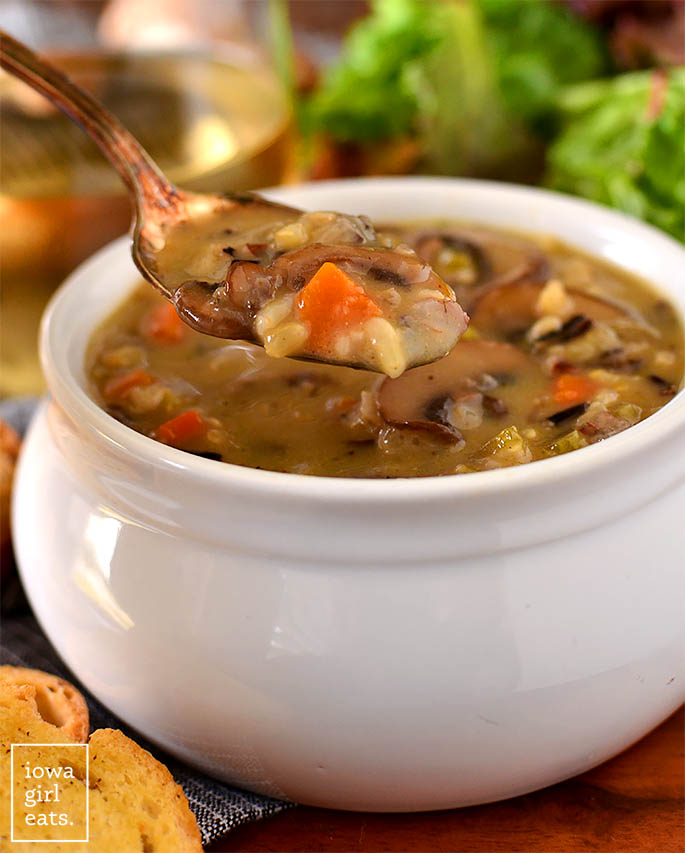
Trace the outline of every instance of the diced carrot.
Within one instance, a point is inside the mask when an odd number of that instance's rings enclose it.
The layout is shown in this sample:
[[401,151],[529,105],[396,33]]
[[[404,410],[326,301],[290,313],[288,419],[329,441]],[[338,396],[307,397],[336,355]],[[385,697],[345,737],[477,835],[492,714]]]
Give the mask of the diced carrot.
[[558,377],[555,384],[555,399],[557,403],[571,405],[580,403],[586,401],[591,398],[597,389],[597,384],[586,376],[565,373]]
[[364,291],[362,287],[351,278],[341,269],[331,262],[325,262],[301,291],[297,302],[301,319],[309,325],[309,341],[314,348],[329,345],[340,333],[358,326],[365,321],[381,314],[379,307]]
[[106,382],[103,389],[104,397],[110,400],[114,400],[123,398],[127,396],[133,388],[138,387],[146,386],[152,383],[154,379],[141,367],[120,375],[113,377]]
[[167,301],[157,306],[144,318],[141,330],[147,340],[161,345],[179,343],[184,339],[188,327],[178,315],[173,304]]
[[197,410],[190,409],[160,425],[156,431],[156,437],[167,444],[178,445],[185,444],[203,435],[207,428],[207,424]]

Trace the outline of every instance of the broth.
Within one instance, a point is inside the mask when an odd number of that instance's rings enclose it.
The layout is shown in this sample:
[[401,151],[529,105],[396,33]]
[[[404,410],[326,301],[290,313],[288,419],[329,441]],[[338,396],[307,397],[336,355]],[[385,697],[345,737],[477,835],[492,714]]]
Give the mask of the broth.
[[458,474],[523,463],[574,450],[603,439],[653,414],[674,396],[683,378],[683,330],[674,308],[643,281],[547,236],[524,236],[460,223],[434,222],[378,228],[410,244],[452,288],[472,318],[468,331],[448,356],[433,364],[414,368],[393,379],[351,368],[270,357],[255,344],[211,338],[187,328],[150,285],[141,285],[94,333],[86,356],[93,397],[114,417],[143,434],[196,454],[249,467],[321,476],[383,478]]

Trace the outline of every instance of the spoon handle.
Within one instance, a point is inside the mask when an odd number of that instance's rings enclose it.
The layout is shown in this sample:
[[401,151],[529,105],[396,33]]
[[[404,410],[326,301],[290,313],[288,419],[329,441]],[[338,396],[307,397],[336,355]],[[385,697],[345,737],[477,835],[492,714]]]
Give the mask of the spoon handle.
[[168,182],[147,153],[117,118],[80,87],[49,62],[37,56],[32,50],[0,29],[0,66],[39,92],[79,125],[95,141],[117,171],[135,198],[138,207],[143,209],[168,207],[178,195],[177,190]]

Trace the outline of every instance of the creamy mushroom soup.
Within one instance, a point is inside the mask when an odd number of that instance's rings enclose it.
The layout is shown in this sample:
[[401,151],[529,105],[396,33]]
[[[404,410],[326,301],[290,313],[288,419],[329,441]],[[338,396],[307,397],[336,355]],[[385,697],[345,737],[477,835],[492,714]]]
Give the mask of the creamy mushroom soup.
[[[180,321],[172,305],[143,284],[94,333],[86,356],[93,397],[115,418],[149,437],[200,456],[256,468],[315,475],[382,478],[459,474],[520,464],[576,450],[620,432],[657,411],[677,393],[683,378],[683,330],[673,306],[644,282],[550,237],[517,235],[473,225],[441,222],[378,227],[394,244],[408,244],[448,284],[471,318],[468,330],[445,358],[389,377],[361,370],[274,357],[253,344],[219,339],[197,333]],[[310,282],[321,271],[313,264]]]

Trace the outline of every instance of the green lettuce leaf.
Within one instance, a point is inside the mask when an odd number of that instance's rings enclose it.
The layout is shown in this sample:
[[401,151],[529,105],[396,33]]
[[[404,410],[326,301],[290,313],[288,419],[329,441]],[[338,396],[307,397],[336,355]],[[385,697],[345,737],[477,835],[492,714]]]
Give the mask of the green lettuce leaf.
[[476,0],[481,8],[492,47],[502,96],[510,112],[519,118],[535,120],[549,108],[563,85],[592,79],[604,73],[608,67],[608,56],[599,32],[558,3],[545,0]]
[[570,87],[559,97],[559,108],[563,124],[561,133],[548,151],[548,167],[545,183],[552,188],[582,196],[616,208],[653,224],[685,242],[685,149],[683,131],[685,124],[685,68],[668,71],[640,72],[621,75],[612,80],[600,81]]
[[414,126],[423,95],[420,89],[420,63],[442,42],[442,35],[436,23],[436,4],[417,0],[374,0],[371,14],[351,29],[346,39],[340,61],[329,70],[320,89],[309,103],[304,115],[306,129],[325,132],[339,141],[366,141],[391,138],[405,133]]
[[523,123],[511,116],[500,89],[493,52],[478,3],[469,2],[446,2],[435,13],[445,40],[421,65],[423,97],[418,121],[424,154],[422,165],[424,171],[440,174],[456,174],[478,176],[522,177],[522,165],[529,157],[533,142]]
[[[373,0],[370,15],[353,27],[345,39],[341,56],[325,76],[322,85],[303,111],[306,130],[325,133],[337,140],[363,142],[389,138],[416,131],[441,110],[454,117],[460,105],[478,127],[501,124],[499,114],[493,123],[488,113],[505,111],[517,125],[536,120],[552,103],[562,85],[596,76],[606,68],[606,58],[598,33],[563,7],[544,0]],[[443,146],[461,144],[442,135]],[[444,147],[438,159],[447,162],[449,153]],[[488,133],[480,148],[486,150],[492,134]],[[469,129],[464,121],[454,129]],[[500,145],[498,129],[495,145]]]

